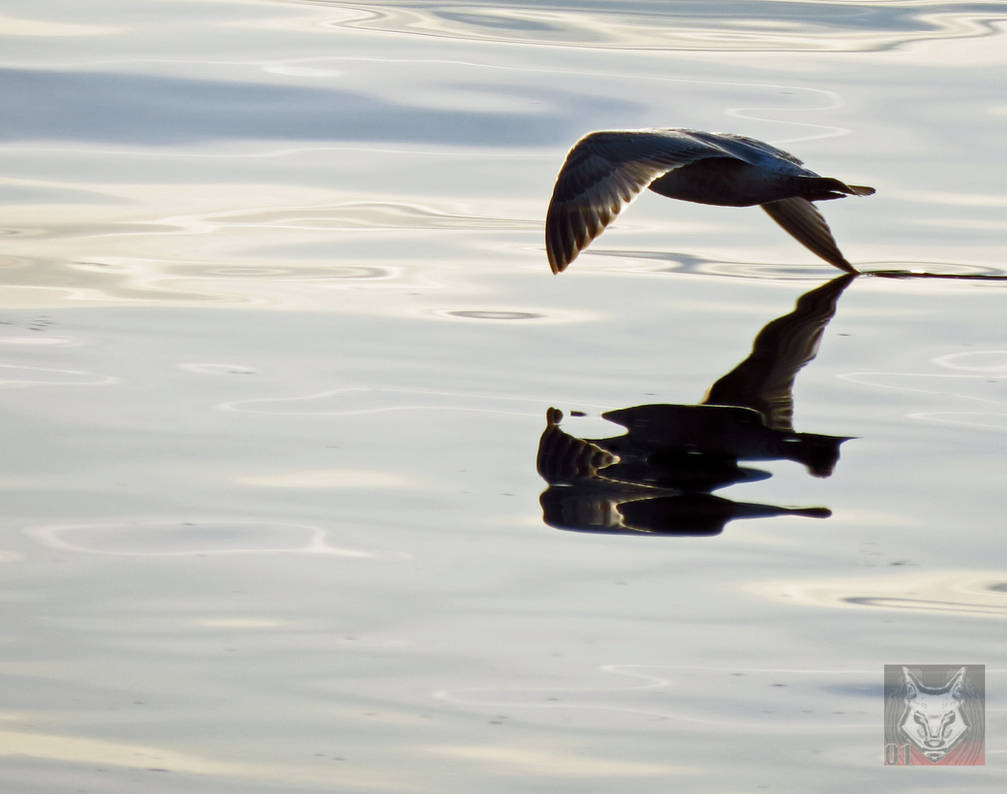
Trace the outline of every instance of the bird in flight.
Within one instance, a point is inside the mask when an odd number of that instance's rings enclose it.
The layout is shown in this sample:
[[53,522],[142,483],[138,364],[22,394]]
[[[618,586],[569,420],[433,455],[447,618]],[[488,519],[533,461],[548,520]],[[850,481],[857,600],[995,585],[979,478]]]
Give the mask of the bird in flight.
[[849,184],[811,172],[794,156],[765,142],[739,135],[670,128],[621,131],[603,131],[587,134],[572,147],[558,176],[547,214],[545,235],[548,258],[553,274],[563,271],[645,187],[669,198],[730,207],[760,205],[780,226],[811,251],[834,266],[851,273],[859,272],[842,255],[823,216],[811,202],[842,198],[847,195],[868,196],[875,192],[874,188]]

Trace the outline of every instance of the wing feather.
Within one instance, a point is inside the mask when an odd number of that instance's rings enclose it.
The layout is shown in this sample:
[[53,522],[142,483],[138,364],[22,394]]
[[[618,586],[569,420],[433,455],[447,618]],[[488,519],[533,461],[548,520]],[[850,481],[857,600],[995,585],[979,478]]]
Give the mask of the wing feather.
[[799,242],[826,261],[835,266],[850,273],[858,272],[843,256],[824,218],[811,201],[798,197],[794,197],[765,203],[761,206],[779,225]]
[[804,162],[792,154],[768,143],[747,136],[729,133],[706,133],[694,132],[693,134],[699,136],[710,136],[719,140],[721,145],[753,164],[758,161],[744,155],[756,153],[763,155],[768,155],[772,158],[778,160],[782,159],[797,166],[803,166]]
[[554,273],[562,272],[593,239],[597,237],[629,203],[633,201],[651,182],[676,168],[710,157],[735,157],[711,140],[702,139],[686,131],[672,130],[644,130],[619,132],[596,132],[582,138],[570,151],[556,181],[546,220],[545,240],[550,267]]

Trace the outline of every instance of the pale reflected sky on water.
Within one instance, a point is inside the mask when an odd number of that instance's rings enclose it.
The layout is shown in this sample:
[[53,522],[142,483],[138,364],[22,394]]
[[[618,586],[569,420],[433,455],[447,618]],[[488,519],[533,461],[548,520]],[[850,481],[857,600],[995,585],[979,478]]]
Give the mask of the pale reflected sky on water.
[[[640,405],[697,406],[708,388],[748,357],[761,330],[837,275],[754,210],[706,207],[645,195],[561,276],[550,276],[541,229],[554,178],[571,143],[591,129],[679,126],[739,132],[788,148],[818,172],[879,189],[875,197],[829,202],[825,212],[846,256],[861,269],[1004,275],[1005,5],[988,2],[520,3],[106,2],[7,3],[0,18],[0,241],[0,399],[5,437],[0,603],[0,789],[17,792],[552,791],[830,791],[851,789],[991,791],[1007,745],[997,693],[1004,680],[1003,454],[1007,424],[1005,286],[995,281],[855,279],[836,301],[816,353],[793,378],[793,432],[847,438],[830,477],[785,458],[747,463],[772,475],[736,480],[713,495],[732,502],[830,510],[831,516],[734,517],[711,537],[635,537],[558,531],[543,521],[535,453],[551,406],[572,438],[601,439],[619,432],[601,413]],[[882,768],[882,665],[948,662],[987,665],[987,768],[905,776]]]

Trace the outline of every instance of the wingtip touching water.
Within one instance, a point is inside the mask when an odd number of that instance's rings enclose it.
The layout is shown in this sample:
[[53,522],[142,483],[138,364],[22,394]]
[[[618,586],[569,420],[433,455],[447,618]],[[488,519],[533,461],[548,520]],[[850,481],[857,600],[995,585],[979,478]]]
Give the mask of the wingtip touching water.
[[558,176],[546,217],[545,236],[548,261],[553,274],[561,273],[646,187],[669,198],[722,206],[761,206],[782,228],[813,253],[846,272],[858,272],[842,254],[822,214],[812,202],[875,194],[875,188],[849,184],[810,171],[794,156],[767,143],[738,135],[669,128],[663,129],[594,132],[585,136],[572,147]]

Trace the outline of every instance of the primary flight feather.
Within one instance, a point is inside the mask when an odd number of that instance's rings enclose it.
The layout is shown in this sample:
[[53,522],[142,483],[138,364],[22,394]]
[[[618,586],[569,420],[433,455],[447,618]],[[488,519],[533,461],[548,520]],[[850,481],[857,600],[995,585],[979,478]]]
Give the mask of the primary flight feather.
[[841,198],[847,195],[867,196],[876,192],[870,187],[852,185],[808,171],[798,158],[767,143],[739,135],[672,128],[593,132],[575,143],[558,176],[547,214],[545,236],[549,262],[554,274],[563,271],[645,187],[670,198],[723,206],[749,206],[758,204],[788,233],[824,260],[848,272],[857,272],[841,253],[823,216],[811,202]]

